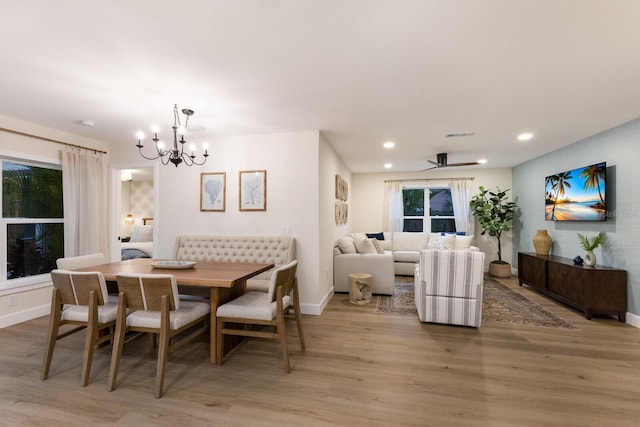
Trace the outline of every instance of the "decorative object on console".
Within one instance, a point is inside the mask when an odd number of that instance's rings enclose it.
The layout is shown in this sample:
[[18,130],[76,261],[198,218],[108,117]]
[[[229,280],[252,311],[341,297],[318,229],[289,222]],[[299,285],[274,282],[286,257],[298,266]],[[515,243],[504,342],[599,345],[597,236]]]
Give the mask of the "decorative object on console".
[[510,224],[514,216],[515,210],[517,206],[515,202],[506,200],[506,194],[509,189],[505,190],[500,190],[497,186],[495,192],[486,189],[480,185],[478,194],[472,197],[470,207],[473,215],[477,217],[483,229],[481,235],[487,233],[491,236],[496,237],[498,244],[498,248],[497,253],[498,259],[491,261],[489,268],[489,274],[495,277],[509,277],[511,274],[510,264],[502,260],[501,241],[502,232],[510,230]]
[[583,265],[584,261],[579,255],[573,259],[573,263],[576,265]]
[[239,211],[266,211],[267,195],[267,170],[252,170],[250,171],[239,171]]
[[541,255],[548,255],[550,251],[552,244],[552,240],[548,233],[546,229],[538,229],[536,234],[533,238],[533,242],[536,254]]
[[593,251],[595,249],[602,244],[604,245],[606,242],[606,235],[604,231],[601,231],[599,234],[590,239],[587,237],[577,232],[578,239],[581,245],[586,252],[585,255],[585,264],[588,266],[596,266],[596,257]]
[[212,173],[201,173],[200,200],[200,211],[211,211],[224,212],[226,203],[226,172],[214,172]]
[[[155,125],[152,128],[154,135],[153,139],[157,153],[152,157],[148,157],[142,153],[143,146],[140,140],[144,139],[144,133],[140,131],[137,134],[138,142],[137,146],[141,156],[148,160],[161,159],[162,164],[166,165],[170,162],[177,166],[183,163],[188,166],[199,165],[203,165],[206,161],[208,156],[207,143],[203,144],[204,153],[202,162],[196,161],[195,148],[195,144],[190,144],[191,155],[184,153],[184,146],[186,142],[184,136],[188,125],[189,117],[193,115],[195,111],[188,109],[182,109],[181,111],[185,116],[185,123],[183,128],[181,124],[177,104],[174,104],[174,123],[172,127],[173,131],[173,148],[165,149],[164,143],[158,138],[159,127]],[[178,134],[180,134],[180,139],[178,142]]]

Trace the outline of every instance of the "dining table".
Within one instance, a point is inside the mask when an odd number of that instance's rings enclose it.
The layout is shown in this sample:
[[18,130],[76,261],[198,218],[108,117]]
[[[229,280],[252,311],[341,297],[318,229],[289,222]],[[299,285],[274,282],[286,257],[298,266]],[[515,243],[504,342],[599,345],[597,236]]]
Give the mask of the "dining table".
[[[163,260],[148,258],[136,258],[128,260],[115,262],[77,269],[76,271],[100,271],[108,283],[116,283],[118,274],[170,274],[174,275],[181,294],[208,290],[208,297],[211,308],[210,319],[210,363],[215,365],[217,348],[216,341],[216,311],[219,306],[245,293],[246,289],[246,280],[269,270],[275,266],[271,263],[223,262],[215,261],[196,261],[195,264],[183,262],[172,263],[167,260]],[[225,336],[224,349],[225,354],[240,341]]]

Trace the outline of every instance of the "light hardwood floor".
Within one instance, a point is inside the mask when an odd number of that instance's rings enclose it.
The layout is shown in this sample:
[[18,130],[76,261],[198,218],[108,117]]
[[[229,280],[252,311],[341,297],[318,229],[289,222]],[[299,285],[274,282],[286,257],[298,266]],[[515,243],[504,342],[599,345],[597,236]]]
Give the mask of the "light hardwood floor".
[[526,288],[518,288],[515,278],[509,285],[579,327],[580,331],[484,323],[480,329],[419,323],[417,317],[376,315],[373,306],[351,306],[345,293],[335,295],[322,315],[303,317],[308,351],[302,355],[293,326],[289,331],[292,372],[286,375],[279,358],[277,341],[252,340],[239,346],[221,367],[208,364],[208,345],[204,339],[191,343],[170,357],[166,375],[165,394],[160,400],[153,397],[155,363],[149,340],[141,339],[124,346],[118,389],[107,393],[110,347],[96,350],[90,385],[80,388],[80,379],[84,333],[76,334],[57,342],[49,380],[39,380],[47,320],[42,318],[0,330],[0,426],[50,426],[55,425],[190,426],[628,426],[640,424],[640,330],[610,318],[596,317],[589,322],[579,313]]

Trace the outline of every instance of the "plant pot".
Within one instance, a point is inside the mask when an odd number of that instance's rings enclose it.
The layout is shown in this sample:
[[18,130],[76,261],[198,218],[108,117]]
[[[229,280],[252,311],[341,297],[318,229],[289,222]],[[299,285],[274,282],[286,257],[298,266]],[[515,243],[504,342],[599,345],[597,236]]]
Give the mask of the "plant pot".
[[509,278],[511,275],[511,267],[509,263],[497,263],[491,262],[489,268],[488,274],[493,277],[505,278]]
[[533,242],[535,249],[537,255],[541,255],[546,256],[549,254],[552,244],[552,239],[548,234],[546,229],[539,229],[536,234],[533,238]]

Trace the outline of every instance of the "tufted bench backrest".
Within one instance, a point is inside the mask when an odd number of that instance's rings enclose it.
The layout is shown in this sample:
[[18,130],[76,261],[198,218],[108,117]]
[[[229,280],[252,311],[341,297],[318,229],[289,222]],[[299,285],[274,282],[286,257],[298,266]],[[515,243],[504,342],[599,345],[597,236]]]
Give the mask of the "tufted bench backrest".
[[[178,260],[201,261],[244,262],[267,263],[274,263],[276,268],[289,263],[295,259],[295,238],[290,236],[225,236],[203,235],[184,235],[177,238],[173,256]],[[258,279],[268,279],[273,269],[254,277]]]

